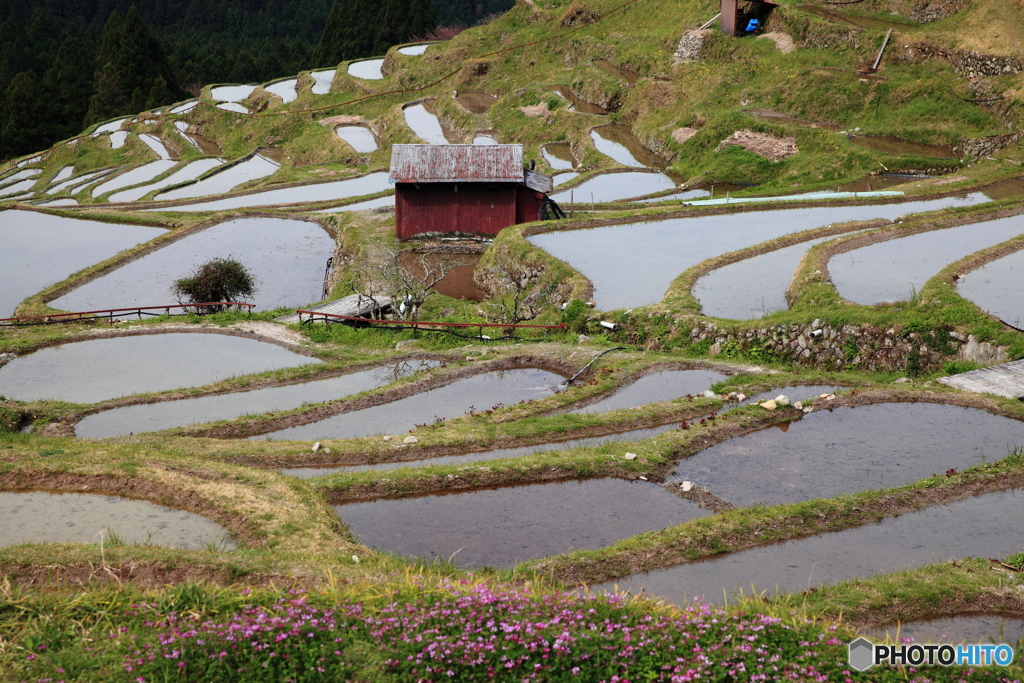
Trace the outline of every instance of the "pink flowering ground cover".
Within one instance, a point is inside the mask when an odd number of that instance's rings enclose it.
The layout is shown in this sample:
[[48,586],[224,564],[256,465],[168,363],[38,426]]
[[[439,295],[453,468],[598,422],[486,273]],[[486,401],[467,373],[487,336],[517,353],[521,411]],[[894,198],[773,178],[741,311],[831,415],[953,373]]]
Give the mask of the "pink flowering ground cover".
[[603,681],[622,683],[656,681],[1012,681],[993,669],[876,669],[860,675],[846,665],[847,647],[836,631],[808,622],[783,623],[779,618],[696,605],[683,610],[651,609],[620,596],[530,591],[518,586],[452,581],[433,588],[408,589],[384,598],[333,603],[296,593],[267,604],[247,606],[217,618],[204,617],[201,610],[169,612],[155,604],[135,604],[118,627],[93,649],[94,668],[62,657],[42,643],[29,654],[37,682],[105,679],[141,683],[165,683],[169,681],[333,681],[360,680],[429,681]]

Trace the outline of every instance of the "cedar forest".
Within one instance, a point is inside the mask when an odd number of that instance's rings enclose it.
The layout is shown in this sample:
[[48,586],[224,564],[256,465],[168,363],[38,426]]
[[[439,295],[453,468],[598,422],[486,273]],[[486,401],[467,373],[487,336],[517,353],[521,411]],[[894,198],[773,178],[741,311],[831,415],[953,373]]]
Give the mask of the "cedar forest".
[[44,4],[18,0],[0,0],[0,119],[0,160],[44,149],[57,141],[76,135],[92,123],[180,101],[210,83],[265,81],[314,67],[331,66],[343,60],[383,54],[390,46],[416,39],[451,35],[466,26],[476,25],[512,6],[509,0],[319,0],[137,0],[50,0]]

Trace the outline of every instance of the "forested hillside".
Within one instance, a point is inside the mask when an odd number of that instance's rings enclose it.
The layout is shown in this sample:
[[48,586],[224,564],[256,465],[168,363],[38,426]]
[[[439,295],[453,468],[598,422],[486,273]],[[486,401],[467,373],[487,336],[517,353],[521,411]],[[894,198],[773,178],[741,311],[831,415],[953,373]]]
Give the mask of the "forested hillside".
[[383,54],[389,46],[428,34],[435,26],[470,26],[511,7],[511,0],[389,0],[246,0],[238,3],[225,0],[48,0],[45,5],[24,0],[0,0],[0,151],[0,159],[39,150],[80,131],[85,124],[175,101],[187,92],[195,94],[207,83],[266,81],[316,66],[329,66],[345,59]]

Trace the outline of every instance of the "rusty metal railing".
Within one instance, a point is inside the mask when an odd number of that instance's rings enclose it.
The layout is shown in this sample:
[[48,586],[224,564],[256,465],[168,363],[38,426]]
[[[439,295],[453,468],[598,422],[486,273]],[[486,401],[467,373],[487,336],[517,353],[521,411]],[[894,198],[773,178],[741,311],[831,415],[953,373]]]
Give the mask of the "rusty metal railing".
[[312,310],[296,310],[300,323],[310,323],[319,320],[326,322],[346,322],[365,325],[373,327],[405,327],[425,331],[447,331],[446,328],[477,328],[482,338],[484,328],[498,328],[503,330],[524,328],[531,329],[556,330],[567,330],[567,324],[551,325],[519,324],[487,323],[467,323],[391,320],[383,320],[335,314]]
[[[199,303],[108,309],[90,311],[14,317],[10,318],[0,319],[0,326],[53,324],[86,320],[94,321],[108,318],[111,325],[123,316],[137,315],[141,321],[143,315],[155,316],[166,315],[171,315],[171,309],[186,309],[181,315],[189,313],[188,309],[198,309],[202,307],[222,306],[242,308],[248,308],[250,313],[255,304],[235,302],[203,302]],[[152,311],[164,311],[162,313]]]

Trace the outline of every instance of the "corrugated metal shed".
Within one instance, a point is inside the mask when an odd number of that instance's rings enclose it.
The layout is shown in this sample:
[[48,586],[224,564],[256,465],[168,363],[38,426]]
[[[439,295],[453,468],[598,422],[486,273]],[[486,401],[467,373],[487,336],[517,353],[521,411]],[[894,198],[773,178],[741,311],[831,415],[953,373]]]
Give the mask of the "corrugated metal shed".
[[522,145],[410,145],[398,144],[393,146],[389,181],[400,183],[445,183],[460,182],[525,183]]

